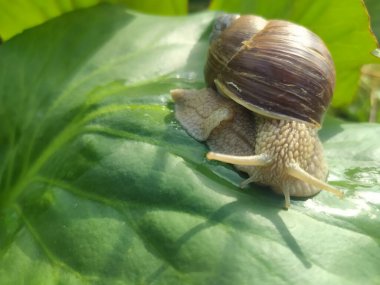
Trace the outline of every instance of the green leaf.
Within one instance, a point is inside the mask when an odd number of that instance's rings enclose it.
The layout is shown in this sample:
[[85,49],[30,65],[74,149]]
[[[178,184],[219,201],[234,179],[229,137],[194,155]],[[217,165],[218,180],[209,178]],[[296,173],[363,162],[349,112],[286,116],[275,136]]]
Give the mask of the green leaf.
[[166,17],[148,16],[125,11],[116,6],[101,6],[66,14],[9,40],[0,47],[0,210],[0,284],[295,284],[376,284],[380,282],[380,234],[378,227],[380,220],[380,170],[379,124],[345,124],[328,118],[321,133],[330,167],[330,182],[343,189],[346,195],[342,201],[325,192],[309,199],[292,201],[291,210],[282,211],[283,197],[274,195],[268,188],[254,186],[243,191],[237,186],[244,178],[230,166],[205,160],[206,147],[188,136],[175,120],[169,90],[173,88],[198,88],[204,86],[202,73],[207,47],[208,35],[214,14],[205,13],[184,17]]
[[187,11],[187,0],[161,0],[159,5],[153,3],[149,0],[69,0],[57,0],[53,1],[31,0],[20,0],[16,1],[0,0],[0,35],[3,40],[6,40],[28,28],[35,26],[67,12],[92,6],[102,3],[113,3],[124,4],[128,7],[141,12],[162,15],[184,15]]
[[128,8],[134,9],[138,11],[151,14],[162,15],[186,15],[188,7],[188,0],[163,0],[165,1],[160,0],[159,3],[154,1],[148,0],[110,0],[113,2],[118,2],[125,3]]
[[279,18],[289,20],[300,24],[310,29],[320,36],[325,42],[332,54],[336,66],[337,76],[336,87],[332,103],[334,107],[341,107],[350,103],[356,94],[357,84],[360,74],[360,67],[364,64],[372,62],[380,62],[370,54],[376,47],[376,43],[375,39],[368,29],[369,25],[368,16],[360,0],[349,0],[345,1],[337,0],[309,0],[303,1],[281,0],[256,1],[242,0],[229,1],[221,0],[214,0],[211,4],[211,9],[238,13],[255,14],[263,16],[269,19]]
[[368,10],[371,22],[372,29],[378,40],[380,39],[380,2],[376,0],[365,0],[364,2]]

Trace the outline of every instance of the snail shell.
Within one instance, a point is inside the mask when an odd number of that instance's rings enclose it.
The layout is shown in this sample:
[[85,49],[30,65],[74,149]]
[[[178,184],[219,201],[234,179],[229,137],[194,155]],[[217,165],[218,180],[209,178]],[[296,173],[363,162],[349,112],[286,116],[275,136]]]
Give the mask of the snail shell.
[[[205,79],[208,86],[218,89],[220,93],[232,99],[252,111],[271,118],[303,121],[319,127],[325,112],[332,98],[335,82],[335,70],[331,55],[322,40],[316,35],[305,28],[290,22],[279,20],[272,20],[268,21],[261,17],[248,15],[239,17],[228,22],[222,31],[217,32],[218,36],[214,36],[210,46],[205,71]],[[226,22],[223,18],[217,22]]]

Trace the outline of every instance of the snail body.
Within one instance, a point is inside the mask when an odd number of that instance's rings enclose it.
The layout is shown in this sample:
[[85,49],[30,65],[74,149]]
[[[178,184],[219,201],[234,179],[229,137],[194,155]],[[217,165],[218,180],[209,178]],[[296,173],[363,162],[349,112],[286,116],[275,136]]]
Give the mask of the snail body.
[[234,15],[221,17],[214,28],[205,69],[205,81],[209,88],[200,91],[172,90],[172,96],[176,104],[176,118],[193,137],[201,141],[206,141],[212,151],[206,158],[234,164],[236,168],[247,173],[250,177],[241,183],[243,187],[252,182],[271,186],[274,192],[285,195],[285,208],[290,207],[290,196],[307,197],[318,193],[321,189],[329,191],[341,197],[343,193],[326,183],[328,168],[323,156],[323,149],[317,134],[324,114],[331,100],[335,82],[335,71],[331,56],[321,39],[305,28],[289,22],[277,20],[269,21],[257,16],[243,16]]

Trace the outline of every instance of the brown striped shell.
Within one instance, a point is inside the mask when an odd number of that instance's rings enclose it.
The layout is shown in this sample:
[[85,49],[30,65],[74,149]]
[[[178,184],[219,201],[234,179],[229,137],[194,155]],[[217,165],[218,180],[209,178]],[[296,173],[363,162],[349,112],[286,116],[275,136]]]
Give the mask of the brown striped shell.
[[238,16],[234,15],[230,23],[221,29],[211,42],[205,69],[205,79],[208,86],[215,88],[224,95],[234,100],[252,111],[271,118],[302,121],[320,127],[323,116],[331,101],[335,82],[335,70],[331,55],[323,42],[316,34],[301,26],[282,20],[272,20],[268,21],[258,16]]

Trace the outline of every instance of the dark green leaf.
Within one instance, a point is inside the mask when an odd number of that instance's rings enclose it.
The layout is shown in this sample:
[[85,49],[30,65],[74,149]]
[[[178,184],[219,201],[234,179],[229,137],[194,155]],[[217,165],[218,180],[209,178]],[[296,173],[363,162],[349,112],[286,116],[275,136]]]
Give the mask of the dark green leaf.
[[380,37],[380,1],[374,0],[364,0],[365,4],[368,10],[371,22],[371,24],[373,31],[377,38],[378,40]]
[[[138,11],[151,14],[162,15],[185,15],[187,12],[188,0],[166,0],[157,2],[149,0],[112,0],[109,2],[118,2],[126,4],[128,8],[134,9]],[[107,2],[106,0],[102,2]]]
[[205,160],[206,147],[189,137],[174,119],[169,89],[181,87],[196,88],[203,86],[202,70],[207,48],[207,34],[214,14],[208,13],[179,18],[154,17],[131,13],[114,6],[100,6],[67,14],[13,38],[0,47],[0,204],[0,284],[322,284],[376,284],[380,282],[380,234],[378,227],[380,220],[380,166],[380,125],[362,124],[346,124],[328,119],[321,133],[330,167],[330,182],[343,189],[347,195],[342,201],[325,192],[309,199],[293,201],[290,211],[282,210],[283,198],[272,194],[268,189],[255,186],[243,191],[237,187],[243,178],[230,166]]

